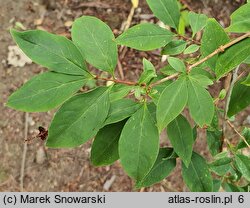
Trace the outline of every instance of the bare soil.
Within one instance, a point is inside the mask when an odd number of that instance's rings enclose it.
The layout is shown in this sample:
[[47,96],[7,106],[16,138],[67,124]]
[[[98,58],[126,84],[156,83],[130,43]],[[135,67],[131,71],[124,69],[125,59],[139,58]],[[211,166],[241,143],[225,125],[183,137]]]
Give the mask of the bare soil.
[[[91,15],[96,16],[109,24],[115,34],[121,33],[121,26],[125,22],[130,11],[131,6],[129,0],[96,0],[92,1],[82,0],[21,0],[17,1],[9,0],[0,0],[0,113],[0,156],[1,160],[0,167],[0,191],[21,191],[20,184],[21,170],[20,172],[24,148],[24,142],[25,122],[28,122],[28,139],[39,133],[37,131],[38,126],[48,127],[53,115],[54,111],[43,113],[31,113],[27,114],[5,107],[8,96],[33,76],[47,70],[35,64],[27,65],[23,67],[14,67],[8,64],[7,60],[8,50],[8,46],[15,45],[9,33],[9,29],[20,22],[26,29],[44,29],[50,32],[70,37],[70,23],[76,18],[83,15]],[[96,168],[91,165],[89,159],[91,141],[75,149],[47,149],[42,141],[37,139],[27,145],[27,153],[25,162],[23,191],[106,191],[103,186],[112,176],[116,177],[109,190],[112,191],[138,191],[133,189],[133,184],[129,177],[124,173],[119,163],[106,167]],[[185,1],[195,12],[204,12],[211,17],[215,17],[222,24],[226,26],[229,24],[229,14],[246,1],[242,0],[187,0]],[[151,53],[139,52],[134,50],[128,49],[125,56],[121,58],[121,62],[125,79],[130,80],[136,80],[141,72],[141,60],[143,56],[153,61],[157,68],[161,67],[160,58],[157,54]],[[174,172],[166,179],[161,183],[140,191],[187,191],[182,179],[181,174],[180,161],[178,161],[178,165]],[[140,6],[136,11],[132,23],[135,24],[141,21],[156,21],[156,19],[150,17],[151,13],[147,5],[145,0],[140,0]],[[208,158],[209,156],[204,137],[204,131],[200,129],[198,138],[194,149]],[[240,126],[245,123],[249,110],[237,116],[236,125]],[[216,94],[219,89],[213,89],[212,93]]]

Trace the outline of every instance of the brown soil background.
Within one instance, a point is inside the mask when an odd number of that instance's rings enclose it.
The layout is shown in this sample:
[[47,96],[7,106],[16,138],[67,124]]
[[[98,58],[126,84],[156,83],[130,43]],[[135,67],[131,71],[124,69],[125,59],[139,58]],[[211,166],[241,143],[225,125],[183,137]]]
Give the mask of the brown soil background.
[[[9,0],[0,0],[0,119],[0,191],[20,191],[20,173],[24,143],[25,113],[16,111],[8,108],[4,106],[7,100],[8,96],[33,76],[47,69],[45,69],[35,64],[27,65],[23,67],[14,67],[7,64],[8,46],[15,45],[9,33],[9,29],[14,26],[16,22],[21,22],[24,27],[28,29],[44,29],[50,32],[70,37],[70,29],[67,25],[76,18],[83,15],[91,15],[96,16],[109,24],[115,33],[118,34],[122,24],[127,18],[130,11],[131,5],[129,0],[95,0],[91,1],[85,0],[21,0],[17,1]],[[35,140],[28,145],[24,174],[24,191],[105,191],[103,187],[106,181],[115,175],[115,179],[108,191],[138,191],[133,189],[133,183],[130,179],[124,172],[118,162],[108,167],[96,168],[91,165],[89,160],[90,146],[90,142],[74,149],[63,149],[57,150],[44,148],[44,142]],[[211,17],[215,17],[222,24],[226,26],[229,24],[229,15],[238,7],[246,1],[243,0],[186,0],[189,6],[196,12],[203,12]],[[160,57],[153,54],[140,52],[128,49],[126,55],[121,61],[126,80],[136,80],[141,72],[141,59],[144,57],[151,59],[159,69]],[[172,174],[161,183],[140,191],[186,191],[188,190],[183,183],[181,175],[181,171],[179,161],[178,166]],[[48,127],[54,112],[54,110],[46,113],[30,113],[28,116],[28,137],[36,136],[38,126],[43,126]],[[133,18],[132,25],[140,22],[143,13],[147,16],[151,14],[145,0],[140,0],[140,4]],[[209,157],[204,136],[204,132],[200,131],[198,140],[195,146],[196,151],[208,157]],[[238,116],[235,123],[236,127],[247,123],[246,119],[249,112],[245,111]],[[218,93],[220,85],[219,83],[218,89],[212,89],[213,94]],[[147,21],[156,21],[151,18]],[[86,3],[91,3],[85,7]]]

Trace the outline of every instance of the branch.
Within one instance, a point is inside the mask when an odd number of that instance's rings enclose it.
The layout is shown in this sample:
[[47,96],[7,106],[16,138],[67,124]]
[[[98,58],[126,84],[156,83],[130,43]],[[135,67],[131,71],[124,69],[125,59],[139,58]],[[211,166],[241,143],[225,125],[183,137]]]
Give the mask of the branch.
[[[23,192],[24,190],[24,177],[26,157],[27,151],[27,143],[25,142],[24,144],[22,158],[21,164],[20,177],[20,191]],[[28,132],[28,117],[29,115],[26,111],[25,116],[25,123],[24,136],[24,140],[27,140]]]
[[151,83],[151,87],[153,87],[160,84],[164,82],[175,78],[178,77],[179,73],[174,73],[176,74],[171,75],[160,80],[152,84]]
[[225,104],[225,109],[223,119],[224,119],[223,122],[222,132],[221,143],[221,151],[222,151],[225,138],[226,138],[225,135],[227,128],[226,128],[227,126],[225,122],[227,119],[227,115],[229,107],[229,105],[230,101],[233,88],[238,76],[239,65],[233,72],[233,77],[228,90],[226,99]]
[[195,67],[203,63],[209,59],[220,53],[226,51],[224,50],[239,42],[249,37],[250,37],[250,32],[247,33],[237,38],[230,42],[225,45],[220,46],[220,47],[210,54],[204,58],[194,64],[190,66],[189,65],[188,72],[189,72]]
[[236,133],[244,142],[248,147],[249,149],[250,147],[249,143],[248,143],[243,135],[241,135],[231,122],[228,120],[227,121],[227,122],[229,125]]
[[118,69],[120,76],[121,80],[124,80],[124,75],[122,66],[120,60],[118,59],[117,63]]
[[134,86],[138,85],[138,83],[136,82],[125,81],[116,79],[108,78],[107,78],[96,76],[95,78],[96,80],[111,81],[115,83],[118,83],[127,85]]
[[233,71],[233,75],[231,83],[229,87],[228,94],[227,92],[227,97],[225,107],[224,119],[225,118],[226,120],[229,107],[229,104],[230,102],[233,89],[238,77],[238,73],[239,67],[238,65],[237,68]]
[[[204,58],[197,62],[187,68],[187,72],[189,72],[195,67],[203,63],[209,59],[220,53],[226,51],[224,50],[239,42],[246,38],[250,37],[250,32],[247,33],[237,38],[230,42],[225,45],[221,46],[213,52]],[[100,76],[97,76],[94,78],[98,80],[111,81],[115,83],[117,83],[133,86],[135,86],[139,84],[136,82],[126,81],[115,79],[99,77]],[[174,73],[176,74],[171,75],[160,80],[150,85],[150,87],[153,87],[160,84],[164,82],[175,78],[178,77],[179,73]],[[189,39],[188,37],[187,39]]]
[[187,9],[191,11],[193,11],[193,10],[188,4],[185,0],[180,0],[181,3],[185,6],[186,6]]
[[177,34],[179,38],[181,38],[188,41],[195,43],[193,44],[201,45],[201,43],[200,42],[188,37],[178,34]]
[[[199,61],[188,67],[187,72],[189,72],[195,67],[203,63],[214,56],[221,52],[223,52],[228,48],[237,43],[245,39],[246,38],[250,37],[250,32],[247,33],[237,38],[230,42],[225,45],[221,46],[213,52],[204,58]],[[175,78],[180,74],[178,73],[177,73],[170,76],[163,78],[163,79],[156,82],[152,84],[151,83],[151,87],[158,85],[168,80]]]

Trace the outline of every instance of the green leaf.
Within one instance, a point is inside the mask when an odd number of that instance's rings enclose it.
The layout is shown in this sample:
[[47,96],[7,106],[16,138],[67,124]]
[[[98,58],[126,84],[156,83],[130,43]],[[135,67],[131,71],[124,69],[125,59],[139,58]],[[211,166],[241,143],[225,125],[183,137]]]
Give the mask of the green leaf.
[[186,81],[185,79],[179,79],[166,87],[164,91],[161,93],[157,106],[157,110],[156,114],[157,120],[157,124],[160,131],[161,131],[174,119],[180,114],[186,105],[187,104],[188,96]]
[[[182,10],[184,11],[181,11],[181,14],[179,22],[178,30],[178,34],[185,35],[186,31],[185,30],[187,26],[188,28],[189,24],[188,13],[190,13],[186,10]],[[181,7],[178,8],[181,10]]]
[[72,28],[72,37],[73,41],[78,47],[88,63],[101,70],[106,71],[114,75],[114,70],[116,67],[118,55],[117,50],[117,46],[114,40],[115,38],[110,27],[100,20],[94,17],[88,16],[82,16],[74,21]]
[[218,117],[219,109],[216,108],[214,114],[211,125],[207,128],[207,130],[212,131],[220,130],[219,125],[219,121]]
[[112,102],[120,99],[123,98],[129,94],[129,93],[133,88],[133,86],[124,85],[118,84],[116,84],[111,88],[110,93],[110,101]]
[[178,29],[177,33],[178,31],[178,34],[183,35],[185,35],[185,21],[181,15],[179,22]]
[[226,95],[227,95],[227,91],[224,89],[222,89],[219,94],[218,98],[221,100],[225,99]]
[[79,76],[62,74],[53,72],[47,72],[42,74],[41,74],[34,77],[23,85],[23,86],[11,95],[8,100],[7,106],[19,110],[27,112],[45,112],[52,109],[57,107],[69,98],[76,92],[85,84],[87,80],[84,76]]
[[209,72],[205,70],[201,67],[195,67],[191,70],[190,75],[193,75],[198,74],[203,75],[207,77],[208,77],[208,78],[213,80],[214,78]]
[[188,84],[188,105],[190,113],[195,122],[202,128],[205,124],[209,126],[212,121],[214,113],[214,107],[213,100],[211,96],[208,91],[199,84],[192,79],[189,79]]
[[172,157],[171,157],[173,153],[173,149],[171,148],[160,148],[157,159],[156,160],[152,168],[148,174],[140,181],[137,181],[136,186],[135,184],[136,188],[147,187],[152,185],[161,181],[169,175],[175,167],[176,165],[176,159]]
[[187,167],[188,167],[189,164],[191,160],[192,153],[194,140],[193,137],[193,132],[191,127],[189,123],[185,117],[181,115],[180,115],[170,123],[167,127],[167,133],[174,150],[178,155]]
[[112,102],[111,101],[109,113],[105,122],[105,125],[118,122],[123,120],[129,117],[135,113],[141,106],[140,104],[133,101],[129,99],[123,99]]
[[140,86],[135,86],[134,89],[134,95],[137,100],[142,101],[143,97],[142,95],[145,94],[145,89]]
[[222,157],[216,160],[209,164],[209,168],[218,175],[221,176],[227,175],[225,174],[231,169],[231,165],[230,164],[232,161],[233,160],[226,155],[225,157]]
[[[185,24],[185,28],[186,27],[190,26],[188,15],[189,15],[189,11],[185,10],[182,10],[181,13],[181,17],[183,20]],[[180,10],[183,8],[179,7]]]
[[156,106],[154,102],[149,102],[151,103],[147,103],[149,104],[147,105],[149,113],[150,113],[153,120],[156,125]]
[[143,70],[144,70],[140,77],[139,82],[139,84],[145,83],[147,84],[155,77],[157,77],[155,68],[153,64],[151,62],[144,58],[143,61]]
[[96,134],[102,126],[108,114],[109,109],[110,105],[109,98],[109,88],[101,87],[89,92],[77,95],[65,102],[55,115],[49,128],[49,132],[48,139],[46,145],[52,148],[75,147],[82,144],[96,135]]
[[146,0],[150,8],[156,17],[160,19],[163,23],[172,27],[177,30],[179,23],[180,16],[180,12],[178,7],[177,0],[157,0],[159,1],[153,0]]
[[191,45],[184,50],[184,54],[190,54],[194,53],[200,49],[200,46],[196,45],[197,44],[193,44]]
[[108,125],[99,130],[99,131],[96,136],[92,145],[91,152],[91,161],[93,165],[98,166],[103,166],[110,165],[119,159],[118,148],[118,144],[121,132],[127,120],[123,120],[123,121],[116,123]]
[[[242,132],[241,135],[245,138],[249,145],[250,143],[250,128],[246,127],[245,127]],[[247,147],[246,143],[242,140],[241,139],[237,146],[237,149],[241,149]]]
[[169,63],[176,71],[185,73],[186,71],[186,67],[183,61],[177,58],[173,57],[169,57],[168,60]]
[[230,181],[237,182],[242,178],[242,174],[237,166],[236,161],[235,163],[235,159],[231,164],[231,169],[229,171],[229,176],[228,178]]
[[222,131],[220,130],[212,130],[214,131],[207,130],[207,142],[209,149],[210,152],[213,156],[219,153],[220,152],[221,144]]
[[250,85],[250,75],[249,73],[245,81],[244,81],[240,84],[243,84],[249,87]]
[[[239,187],[245,191],[243,192],[249,192],[249,189],[250,183],[246,184],[246,185]],[[248,0],[248,2],[249,2],[249,1]]]
[[243,185],[245,186],[238,187],[241,189],[245,192],[249,192],[250,187],[249,189],[250,183],[246,184]]
[[241,79],[235,84],[232,93],[231,98],[230,100],[228,114],[227,112],[228,117],[232,117],[234,115],[238,113],[244,109],[249,106],[250,102],[250,87],[241,84],[241,82],[245,79]]
[[222,151],[224,152],[220,152],[219,154],[215,155],[213,159],[216,160],[223,159],[221,158],[229,157],[230,156],[230,152],[226,151]]
[[193,135],[193,141],[195,142],[197,138],[197,126],[194,126],[193,131],[192,129]]
[[219,110],[220,109],[215,108],[215,110],[213,118],[211,125],[207,128],[207,131],[213,132],[220,131],[219,120],[218,116]]
[[206,76],[201,74],[192,73],[192,70],[189,75],[189,78],[195,82],[199,83],[200,86],[201,84],[201,86],[206,88],[207,86],[212,85],[213,85],[213,81]]
[[118,44],[127,46],[135,49],[144,51],[148,51],[160,48],[168,44],[173,38],[173,33],[156,25],[148,23],[144,23],[135,26],[127,30],[116,39],[116,43]]
[[128,175],[138,181],[142,180],[148,173],[153,166],[156,160],[158,154],[159,148],[159,136],[157,128],[154,123],[150,113],[149,112],[146,105],[145,105],[137,111],[134,115],[132,115],[125,125],[121,134],[119,145],[119,152],[121,164]]
[[90,90],[91,90],[97,87],[97,80],[95,79],[90,79],[86,82],[85,87],[86,87]]
[[183,179],[185,183],[192,192],[211,192],[213,189],[213,182],[212,177],[209,171],[208,166],[205,159],[197,153],[193,152],[192,158],[188,168],[182,162],[182,173]]
[[189,21],[191,28],[193,32],[192,37],[194,37],[196,33],[203,29],[206,26],[208,18],[206,15],[202,14],[198,14],[193,12],[189,12]]
[[[187,10],[183,10],[182,9],[180,18],[179,23],[178,30],[178,34],[185,35],[186,30],[185,32],[186,27],[188,27],[189,25],[188,13],[189,13]],[[180,11],[181,9],[183,8],[179,6]]]
[[[214,19],[209,19],[207,22],[204,33],[202,37],[201,44],[201,53],[204,58],[213,52],[221,46],[224,45],[230,41],[229,37],[228,36],[225,32],[224,30],[218,22]],[[214,56],[205,62],[214,72],[215,69],[217,60],[219,55],[216,55]]]
[[242,6],[238,9],[232,13],[231,18],[231,24],[227,29],[228,32],[240,33],[249,32],[250,30],[250,3],[248,3]]
[[[149,96],[152,98],[153,102],[157,105],[159,99],[161,94],[165,89],[165,88],[173,82],[172,80],[168,80],[168,81],[162,83],[158,85],[153,86],[152,90],[149,92]],[[156,78],[153,79],[151,83],[154,83],[166,77],[164,75],[158,74]],[[176,74],[176,71],[175,72]]]
[[243,63],[250,64],[250,56],[245,60],[244,61]]
[[231,167],[230,163],[227,164],[215,166],[212,166],[211,165],[210,170],[216,174],[217,175],[221,177],[225,176],[226,174],[230,173],[232,167]]
[[219,192],[221,185],[221,180],[215,179],[213,181],[213,191],[211,192]]
[[84,60],[81,54],[74,44],[69,40],[65,37],[52,34],[44,31],[38,30],[33,30],[22,32],[17,31],[12,28],[11,33],[12,37],[25,54],[30,58],[36,63],[45,67],[53,71],[66,74],[77,75],[83,75],[87,77],[92,77],[87,70],[85,63],[84,65]]
[[225,183],[225,181],[222,185],[223,189],[227,192],[245,192],[245,191],[242,187],[236,186],[230,183]]
[[181,53],[185,50],[187,43],[183,40],[174,40],[172,41],[163,48],[162,53],[164,55],[177,55]]
[[239,65],[247,58],[249,57],[250,53],[250,38],[248,38],[234,45],[227,49],[224,53],[220,55],[217,61],[216,66],[215,72],[218,79],[222,77]]
[[[153,89],[155,89],[160,93],[162,93],[166,87],[172,83],[174,82],[172,80],[168,80],[158,85],[153,86]],[[159,74],[158,74],[156,78],[153,78],[155,79],[151,82],[154,83],[166,77],[166,76]],[[176,74],[176,71],[175,72]]]
[[170,76],[168,75],[172,75],[176,73],[176,71],[172,66],[168,65],[166,65],[166,66],[160,69],[160,72],[165,75]]
[[250,181],[250,158],[244,155],[238,154],[235,155],[235,160],[238,167],[243,176],[249,181]]

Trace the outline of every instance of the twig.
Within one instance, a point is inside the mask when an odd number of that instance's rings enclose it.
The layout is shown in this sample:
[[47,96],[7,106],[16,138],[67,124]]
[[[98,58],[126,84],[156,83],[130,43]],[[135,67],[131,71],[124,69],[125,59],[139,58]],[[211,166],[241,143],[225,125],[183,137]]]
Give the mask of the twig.
[[151,87],[153,87],[160,84],[164,82],[175,78],[178,77],[179,73],[174,73],[176,74],[171,75],[160,80],[152,84],[151,83]]
[[[124,31],[125,31],[130,27],[134,14],[136,8],[134,4],[132,4],[132,7],[128,16],[124,29],[121,30]],[[125,46],[121,46],[119,50],[119,51],[121,54],[120,58],[122,59],[124,58],[127,51],[127,48]],[[118,67],[119,73],[120,75],[122,80],[124,80],[124,75],[122,66],[120,61],[118,58]]]
[[228,108],[229,110],[229,105],[231,97],[232,92],[234,85],[237,80],[239,67],[238,65],[237,68],[233,71],[233,75],[229,90],[227,96],[225,107],[224,119],[225,118],[227,118]]
[[128,85],[134,86],[139,84],[136,82],[125,81],[116,79],[108,78],[106,78],[97,76],[94,78],[98,80],[111,81],[115,83],[118,83]]
[[122,81],[123,79],[124,81],[124,75],[122,65],[119,59],[118,60],[117,64],[119,73]]
[[[225,45],[221,46],[213,52],[204,58],[197,62],[187,68],[187,72],[189,72],[195,67],[203,63],[217,54],[221,52],[223,52],[228,48],[246,38],[250,37],[250,32],[247,33],[237,38],[230,42]],[[122,84],[135,86],[139,84],[136,82],[126,81],[115,79],[105,78],[96,76],[95,79],[97,79],[107,81],[113,81],[113,82]],[[175,78],[178,77],[179,73],[174,73],[176,74],[171,75],[160,80],[156,82],[151,84],[150,87],[152,87],[160,84],[164,82]]]
[[[135,9],[136,9],[134,5],[132,5],[129,15],[128,15],[126,23],[124,29],[121,30],[123,31],[127,31],[125,30],[129,29],[130,26],[134,15]],[[125,48],[125,46],[121,46],[119,50],[119,52],[123,54],[123,52]]]
[[80,172],[76,180],[77,183],[79,183],[82,176],[84,172],[85,167],[82,167]]
[[244,71],[238,76],[237,81],[238,81],[248,73],[245,71]]
[[[20,177],[20,191],[23,192],[24,190],[24,184],[23,186],[24,178],[25,163],[26,159],[27,147],[27,143],[25,142],[23,145],[23,149],[22,160],[21,164]],[[28,117],[29,115],[26,111],[25,116],[25,121],[24,136],[24,140],[26,141],[28,136]]]
[[181,3],[185,6],[186,6],[187,9],[191,11],[193,11],[193,9],[187,4],[185,0],[180,0]]
[[229,107],[229,105],[230,101],[233,88],[238,76],[239,65],[233,72],[233,77],[228,90],[226,99],[225,104],[225,109],[223,118],[224,120],[222,129],[221,146],[220,150],[222,151],[223,149],[224,142],[226,138],[225,133],[226,135],[227,126],[225,121],[227,120],[227,115]]
[[224,50],[239,42],[249,37],[250,37],[250,32],[247,33],[237,38],[230,42],[225,45],[220,46],[220,47],[210,54],[204,58],[194,64],[190,66],[189,65],[188,71],[190,72],[192,68],[193,68],[203,63],[214,56],[220,53],[226,51]]
[[228,120],[227,121],[227,122],[229,125],[235,132],[244,142],[248,147],[249,149],[250,147],[249,143],[248,143],[243,135],[241,135],[231,122]]
[[145,188],[146,187],[142,187],[139,191],[140,192],[144,192]]
[[120,46],[119,52],[120,50],[120,53],[121,51],[120,60],[123,60],[127,52],[128,48],[123,46]]
[[224,88],[226,92],[226,96],[228,91],[229,93],[229,89],[231,84],[233,74],[231,73],[230,73],[225,77],[224,82]]
[[[199,61],[188,67],[187,72],[189,72],[195,67],[203,63],[217,54],[221,52],[223,52],[228,48],[237,43],[245,39],[246,38],[250,37],[250,32],[247,33],[237,38],[230,42],[225,45],[221,46],[213,52],[204,58]],[[175,73],[177,74],[174,74],[156,82],[151,85],[151,86],[155,86],[164,82],[171,79],[176,78],[179,74],[180,73]]]
[[191,42],[198,45],[202,45],[201,44],[200,42],[188,37],[178,34],[177,33],[178,37]]
[[124,30],[125,32],[130,26],[134,15],[135,9],[135,8],[133,5],[128,16]]

